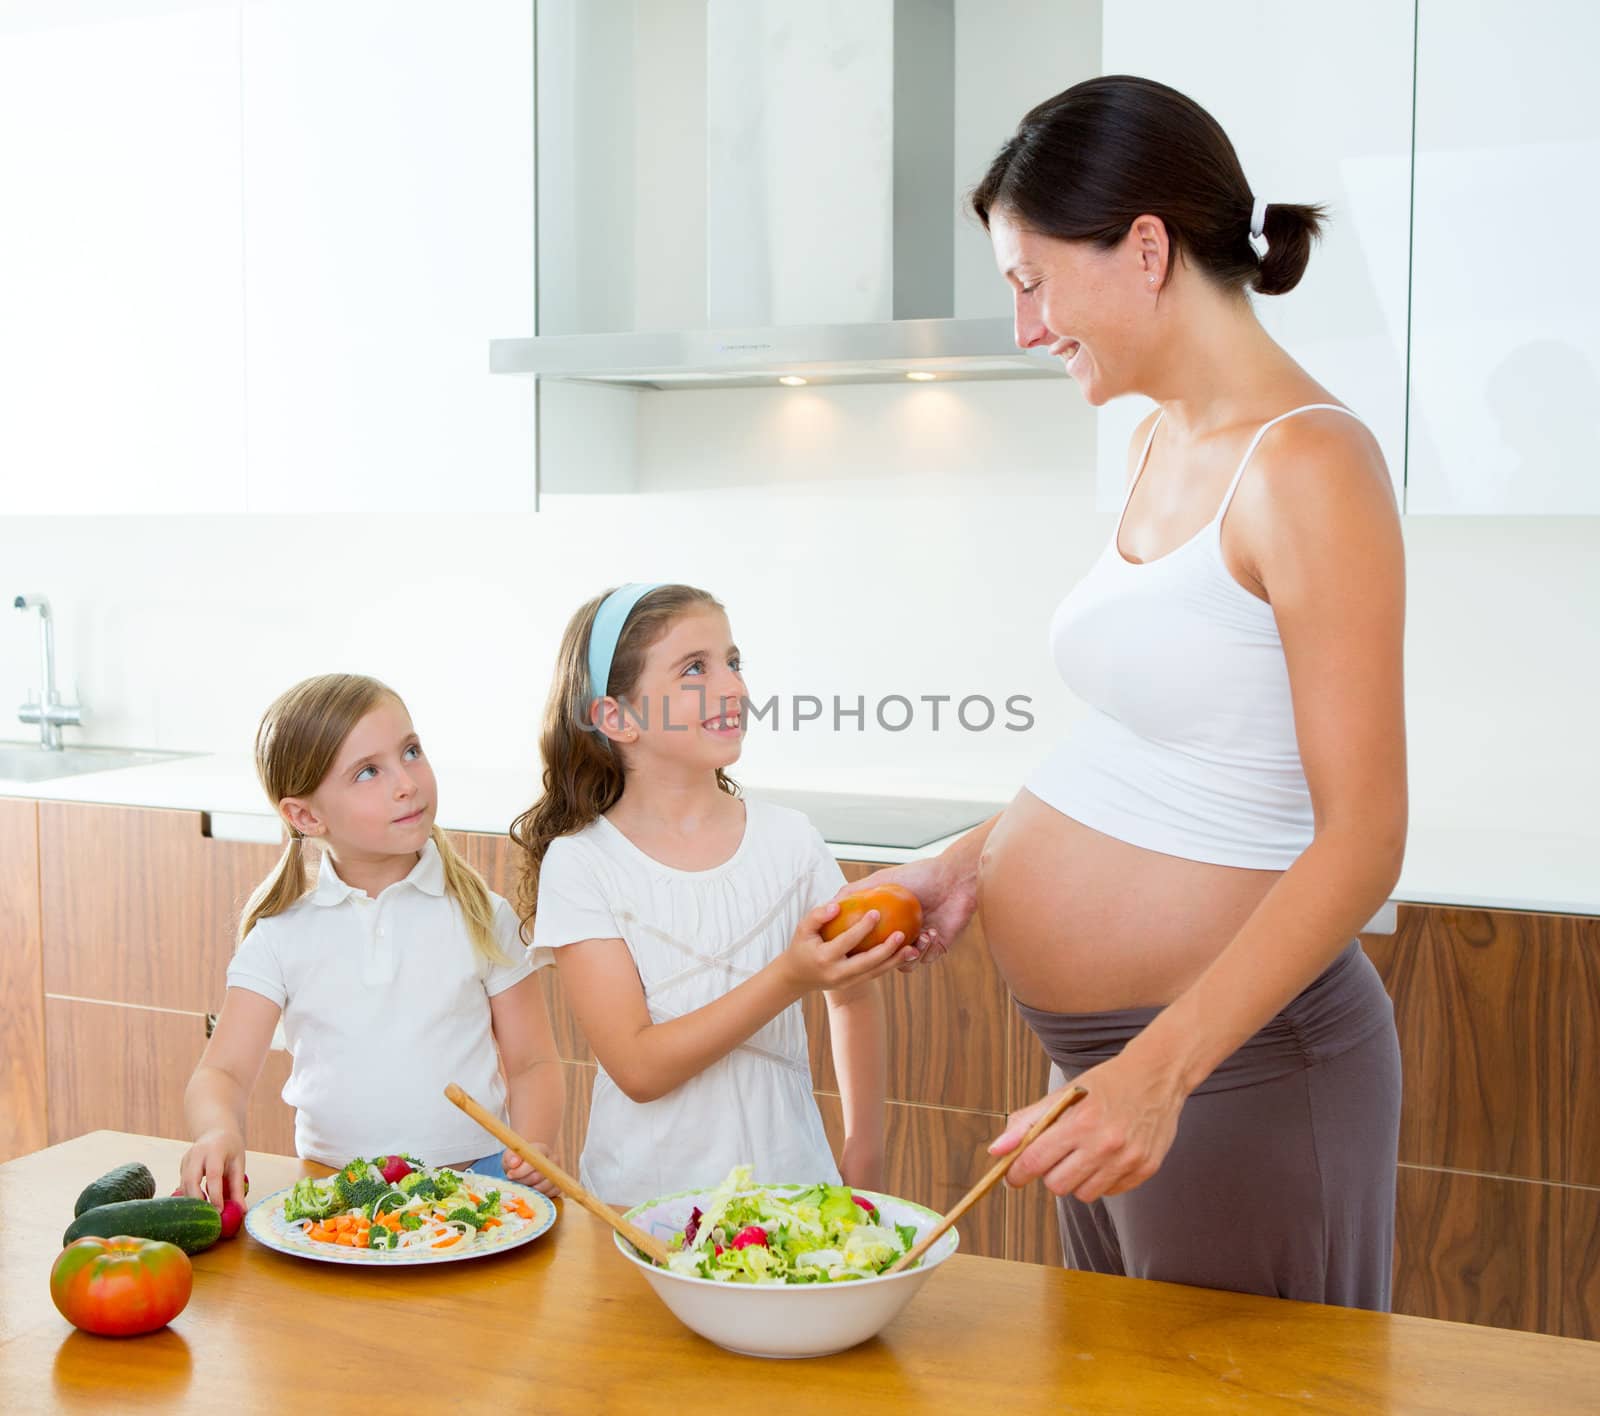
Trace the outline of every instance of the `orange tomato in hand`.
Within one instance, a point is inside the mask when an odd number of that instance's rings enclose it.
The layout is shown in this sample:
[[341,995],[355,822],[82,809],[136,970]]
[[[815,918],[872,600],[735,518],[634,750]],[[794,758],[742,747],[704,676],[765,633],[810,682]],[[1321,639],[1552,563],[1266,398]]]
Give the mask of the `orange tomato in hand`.
[[923,913],[919,900],[912,891],[900,885],[884,884],[849,895],[839,901],[840,913],[821,929],[823,940],[832,940],[856,923],[867,911],[877,909],[880,915],[878,923],[867,939],[849,952],[855,954],[882,944],[896,931],[903,932],[905,944],[914,944],[922,926]]
[[160,1329],[183,1311],[191,1295],[193,1278],[190,1259],[174,1244],[124,1236],[108,1238],[84,1236],[62,1251],[51,1272],[51,1293],[55,1306],[68,1321],[84,1331],[109,1336],[130,1336]]

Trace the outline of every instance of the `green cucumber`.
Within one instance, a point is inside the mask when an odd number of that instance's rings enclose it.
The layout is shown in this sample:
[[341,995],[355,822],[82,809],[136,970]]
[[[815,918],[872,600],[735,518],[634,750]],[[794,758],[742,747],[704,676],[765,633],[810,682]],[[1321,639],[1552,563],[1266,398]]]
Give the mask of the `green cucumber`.
[[141,1163],[135,1162],[118,1166],[95,1180],[82,1191],[74,1205],[74,1217],[80,1216],[89,1210],[100,1206],[123,1201],[153,1198],[156,1192],[155,1179],[148,1167]]
[[191,1197],[138,1198],[101,1205],[77,1217],[63,1234],[63,1247],[86,1235],[112,1237],[121,1235],[170,1242],[189,1254],[201,1252],[217,1242],[221,1232],[221,1215],[208,1201]]

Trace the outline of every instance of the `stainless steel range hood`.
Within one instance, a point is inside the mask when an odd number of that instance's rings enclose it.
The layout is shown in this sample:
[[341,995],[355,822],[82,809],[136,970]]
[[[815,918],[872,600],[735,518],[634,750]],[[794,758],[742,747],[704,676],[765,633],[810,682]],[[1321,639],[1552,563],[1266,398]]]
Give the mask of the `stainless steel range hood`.
[[717,331],[705,330],[552,336],[493,340],[490,347],[492,372],[656,389],[769,386],[781,379],[820,384],[1061,377],[1060,361],[1015,347],[1012,322],[1006,318],[897,320],[878,323],[820,324]]
[[1002,285],[956,318],[954,246],[983,236],[958,225],[954,0],[651,0],[538,0],[538,333],[490,342],[491,371],[650,389],[770,386],[773,382],[838,383],[1063,377],[1060,361],[1016,349]]

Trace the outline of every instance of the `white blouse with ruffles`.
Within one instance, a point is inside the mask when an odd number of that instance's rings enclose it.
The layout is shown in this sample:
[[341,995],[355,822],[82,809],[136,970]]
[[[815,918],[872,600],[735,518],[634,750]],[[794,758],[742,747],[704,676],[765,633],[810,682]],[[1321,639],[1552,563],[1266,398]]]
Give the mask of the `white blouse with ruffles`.
[[[845,881],[837,862],[805,815],[787,808],[746,798],[746,826],[740,844],[728,861],[704,871],[671,868],[644,853],[603,817],[577,833],[553,840],[543,860],[533,930],[535,952],[596,938],[622,938],[639,971],[651,1019],[658,1024],[678,1018],[712,1002],[782,954],[805,912],[831,899]],[[667,1095],[649,1103],[634,1102],[598,1067],[581,1167],[581,1182],[608,1203],[631,1205],[656,1197],[720,1182],[734,1165],[750,1163],[763,1182],[840,1181],[812,1092],[807,1035],[801,1006],[797,1002],[724,1057]]]

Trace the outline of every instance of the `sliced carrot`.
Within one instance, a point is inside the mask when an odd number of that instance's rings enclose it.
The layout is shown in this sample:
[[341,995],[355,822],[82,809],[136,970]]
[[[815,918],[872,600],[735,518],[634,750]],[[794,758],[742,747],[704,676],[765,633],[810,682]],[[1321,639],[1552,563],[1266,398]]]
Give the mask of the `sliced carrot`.
[[502,1222],[501,1220],[491,1217],[481,1222],[481,1227],[485,1229],[490,1229],[496,1227],[501,1227]]
[[431,1247],[438,1249],[450,1246],[460,1241],[463,1236],[459,1233],[455,1233],[450,1236],[442,1240],[435,1242]]
[[346,1231],[339,1234],[336,1241],[337,1245],[344,1246],[355,1247],[356,1243],[355,1236],[350,1232]]
[[354,1221],[351,1216],[342,1214],[336,1217],[333,1222],[333,1227],[338,1231],[342,1232],[350,1230],[353,1226]]
[[475,1207],[482,1204],[482,1197],[468,1190],[467,1195]]

